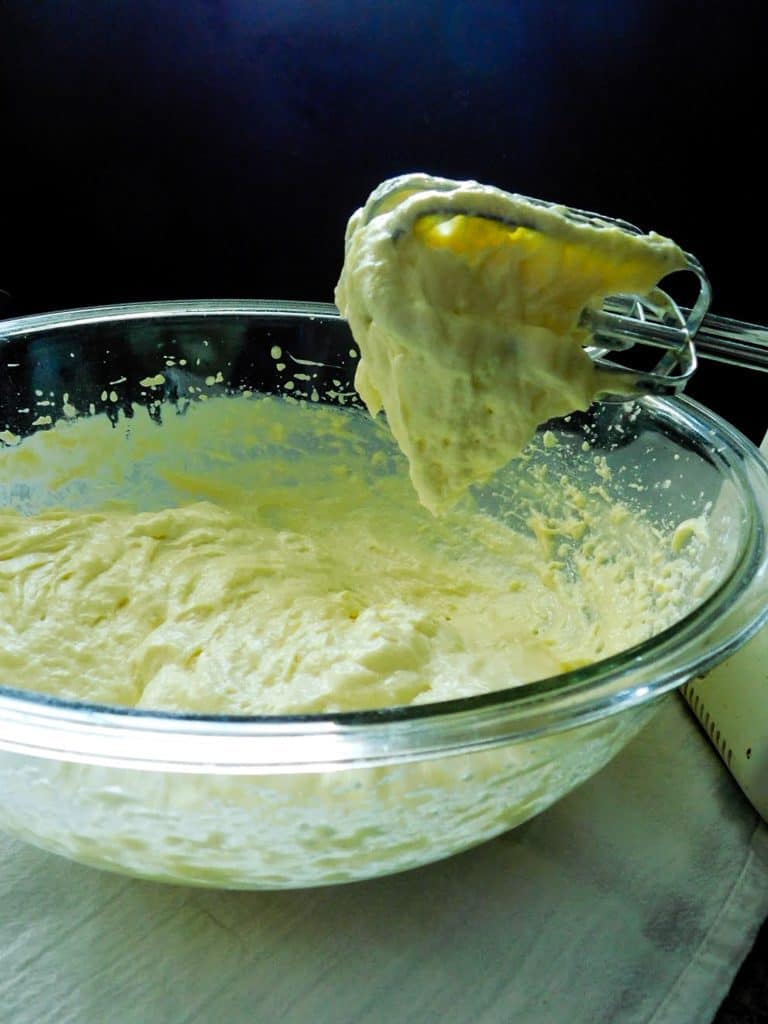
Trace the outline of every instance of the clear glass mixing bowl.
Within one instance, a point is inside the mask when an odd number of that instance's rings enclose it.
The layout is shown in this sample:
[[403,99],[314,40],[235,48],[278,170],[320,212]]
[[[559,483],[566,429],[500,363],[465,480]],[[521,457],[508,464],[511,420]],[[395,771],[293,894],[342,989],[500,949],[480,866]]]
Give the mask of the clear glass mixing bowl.
[[[398,871],[441,858],[507,830],[538,813],[604,765],[650,718],[664,696],[744,643],[766,618],[768,471],[756,448],[725,422],[691,401],[648,398],[636,403],[597,405],[591,411],[548,424],[533,458],[559,460],[560,471],[589,484],[602,457],[611,468],[617,497],[625,496],[662,524],[709,514],[710,526],[701,566],[711,581],[676,623],[628,650],[560,676],[471,698],[356,713],[249,718],[180,715],[69,703],[39,693],[17,690],[11,677],[0,679],[0,826],[23,839],[87,864],[169,882],[236,888],[281,888],[336,883]],[[58,313],[0,322],[0,474],[2,507],[34,510],[34,487],[10,473],[10,449],[76,415],[100,417],[118,425],[135,414],[162,420],[164,411],[179,409],[191,394],[291,393],[312,401],[352,403],[356,353],[347,327],[332,306],[305,303],[213,301],[144,304]],[[89,478],[56,490],[54,467],[43,467],[42,503],[76,503],[89,493]],[[500,502],[514,506],[515,488],[478,494],[492,514]],[[123,430],[104,431],[104,447],[125,443]]]

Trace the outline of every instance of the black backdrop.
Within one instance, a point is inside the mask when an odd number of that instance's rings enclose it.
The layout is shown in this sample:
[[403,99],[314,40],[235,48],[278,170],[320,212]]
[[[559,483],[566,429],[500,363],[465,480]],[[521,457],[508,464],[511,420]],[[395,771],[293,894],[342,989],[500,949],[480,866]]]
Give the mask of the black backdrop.
[[[5,315],[108,302],[181,297],[255,297],[330,300],[340,265],[345,218],[380,179],[409,169],[486,180],[509,189],[619,216],[673,237],[703,261],[713,282],[716,313],[765,322],[763,261],[754,243],[768,227],[763,198],[768,19],[762,2],[683,3],[678,0],[585,0],[581,2],[414,0],[164,0],[69,1],[8,0],[0,8],[1,206],[0,305]],[[767,376],[704,365],[689,390],[757,439],[768,427]]]

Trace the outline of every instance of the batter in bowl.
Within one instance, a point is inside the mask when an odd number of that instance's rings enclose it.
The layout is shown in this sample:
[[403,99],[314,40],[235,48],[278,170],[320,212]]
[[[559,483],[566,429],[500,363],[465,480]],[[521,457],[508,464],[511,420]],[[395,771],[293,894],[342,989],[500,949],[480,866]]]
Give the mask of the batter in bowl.
[[[184,416],[167,415],[161,428],[138,408],[123,438],[101,417],[86,417],[33,436],[3,454],[3,477],[30,487],[32,515],[6,509],[0,516],[0,673],[11,684],[73,700],[200,713],[257,714],[329,712],[439,701],[508,687],[592,662],[638,642],[676,619],[708,582],[697,568],[698,534],[694,528],[662,529],[610,496],[604,460],[596,457],[593,481],[564,483],[558,445],[546,434],[535,449],[497,478],[495,488],[518,494],[516,503],[501,501],[497,516],[470,497],[437,519],[416,502],[404,459],[384,425],[360,411],[273,397],[221,398],[194,404]],[[88,480],[87,502],[78,498],[79,481]],[[515,508],[515,522],[504,518],[504,505]],[[45,508],[63,501],[80,509]]]

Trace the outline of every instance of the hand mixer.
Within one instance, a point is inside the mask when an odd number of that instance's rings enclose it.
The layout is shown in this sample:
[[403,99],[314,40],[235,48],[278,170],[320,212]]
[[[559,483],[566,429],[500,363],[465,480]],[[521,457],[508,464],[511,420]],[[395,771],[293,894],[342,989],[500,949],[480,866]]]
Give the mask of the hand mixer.
[[[695,257],[683,252],[683,264],[679,269],[694,274],[698,282],[698,295],[690,307],[678,305],[668,293],[656,287],[647,296],[623,295],[607,296],[600,307],[583,311],[578,327],[587,333],[586,351],[602,367],[610,371],[617,383],[616,395],[606,395],[607,400],[625,401],[633,394],[673,395],[681,392],[696,369],[699,356],[740,367],[768,371],[768,329],[708,314],[711,290],[703,269]],[[732,774],[762,817],[768,820],[768,625],[739,651],[703,677],[691,681],[682,688],[683,695]],[[418,217],[476,217],[507,227],[513,245],[515,230],[542,231],[542,223],[535,212],[549,210],[572,225],[616,229],[640,237],[643,233],[633,224],[589,212],[490,190],[487,210],[474,201],[472,210],[461,210],[461,183],[424,175],[408,175],[387,181],[372,194],[362,213],[364,222],[402,206],[403,216],[392,217],[393,241],[411,229]],[[636,346],[660,353],[658,361],[647,371],[616,361],[616,353],[628,353]],[[493,195],[509,200],[512,209],[523,210],[523,218],[509,219]],[[415,216],[409,215],[407,198],[420,196]],[[768,434],[761,449],[768,458]],[[464,185],[482,191],[474,182]],[[534,215],[525,218],[526,206]]]

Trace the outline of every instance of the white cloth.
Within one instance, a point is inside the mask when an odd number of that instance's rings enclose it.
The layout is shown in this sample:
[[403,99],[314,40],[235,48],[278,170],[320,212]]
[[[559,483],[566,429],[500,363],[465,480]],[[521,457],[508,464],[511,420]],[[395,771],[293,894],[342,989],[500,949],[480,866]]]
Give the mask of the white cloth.
[[443,862],[397,876],[348,886],[291,892],[239,893],[177,888],[122,878],[75,865],[4,837],[0,841],[0,1019],[8,1024],[247,1024],[378,1024],[382,1022],[560,1024],[704,1024],[712,1019],[768,910],[768,830],[745,800],[685,707],[675,696],[632,744],[601,773],[541,816],[501,838]]

